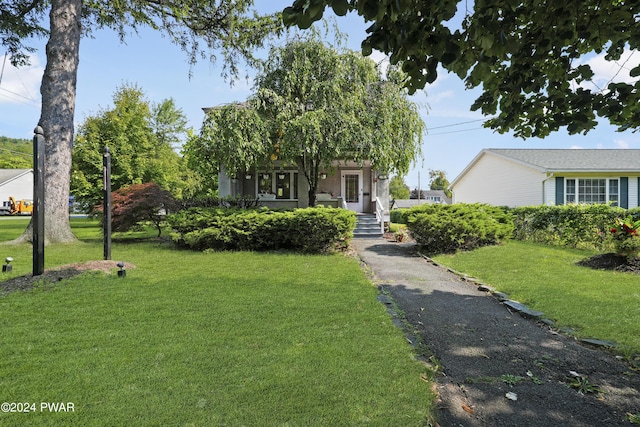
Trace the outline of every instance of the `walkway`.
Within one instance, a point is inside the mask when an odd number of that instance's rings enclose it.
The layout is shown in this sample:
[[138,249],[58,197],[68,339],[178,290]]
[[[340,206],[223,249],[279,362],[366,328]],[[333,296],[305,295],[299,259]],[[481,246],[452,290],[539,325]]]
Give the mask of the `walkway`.
[[[380,239],[353,239],[353,247],[371,270],[377,283],[390,295],[441,367],[437,380],[437,388],[440,398],[438,420],[442,427],[463,426],[522,426],[533,427],[566,426],[631,426],[626,413],[640,414],[640,373],[631,371],[627,364],[605,351],[586,347],[567,337],[509,310],[494,297],[446,270],[428,262],[416,254],[413,244],[399,244]],[[593,392],[595,387],[602,393]]]

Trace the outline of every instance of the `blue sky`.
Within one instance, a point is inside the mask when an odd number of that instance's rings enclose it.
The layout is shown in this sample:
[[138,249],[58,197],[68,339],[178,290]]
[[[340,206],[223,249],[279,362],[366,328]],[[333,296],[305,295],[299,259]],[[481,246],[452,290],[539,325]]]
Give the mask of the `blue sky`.
[[[152,103],[172,98],[196,131],[200,129],[203,117],[202,108],[245,99],[251,94],[252,81],[239,80],[232,86],[220,76],[220,67],[205,60],[200,61],[191,71],[184,52],[160,34],[149,30],[128,37],[125,44],[121,44],[114,31],[98,31],[93,38],[82,39],[77,87],[76,123],[80,123],[88,116],[96,114],[102,109],[111,108],[113,94],[118,87],[125,83],[138,85]],[[419,174],[421,188],[427,187],[429,169],[444,170],[451,182],[483,148],[640,148],[640,133],[617,133],[610,125],[604,123],[586,135],[569,136],[564,130],[544,139],[523,140],[509,135],[501,135],[482,127],[482,115],[469,109],[480,90],[467,91],[459,77],[441,72],[438,80],[413,98],[420,107],[420,111],[428,129],[423,142],[423,159],[418,161],[404,180],[412,188],[417,188]],[[17,138],[31,138],[40,114],[39,84],[45,64],[44,41],[37,41],[38,50],[29,67],[16,70],[6,60],[0,82],[0,135]],[[621,64],[611,64],[598,57],[589,58],[599,83],[605,83],[615,76],[616,80],[629,80],[627,70],[640,61],[640,54],[634,51],[622,71]],[[337,19],[338,26],[349,36],[348,47],[358,51],[367,25],[356,14]],[[290,4],[291,0],[271,0],[268,7],[258,0],[258,4],[270,11],[281,9]],[[252,76],[252,70],[245,71]]]

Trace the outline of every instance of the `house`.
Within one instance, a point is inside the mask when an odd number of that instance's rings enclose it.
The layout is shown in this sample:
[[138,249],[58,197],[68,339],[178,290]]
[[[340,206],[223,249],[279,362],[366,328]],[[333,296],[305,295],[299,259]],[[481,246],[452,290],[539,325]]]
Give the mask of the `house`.
[[451,200],[446,194],[443,190],[421,190],[420,193],[421,199],[397,199],[393,200],[391,209],[411,208],[412,207],[424,204],[451,204]]
[[498,206],[557,205],[573,203],[609,203],[625,208],[637,208],[640,197],[640,150],[626,149],[483,149],[450,184],[454,203],[485,203]]
[[0,169],[0,206],[8,203],[10,196],[17,200],[32,200],[33,196],[34,178],[32,169]]
[[[338,207],[345,207],[358,213],[375,213],[380,209],[389,212],[389,189],[387,176],[379,174],[367,161],[362,167],[351,161],[335,161],[332,170],[321,171],[315,205]],[[287,167],[276,161],[270,170],[254,170],[228,175],[223,169],[219,174],[219,197],[258,197],[261,201],[261,205],[273,208],[296,208],[309,206],[309,186],[305,176],[294,167]]]

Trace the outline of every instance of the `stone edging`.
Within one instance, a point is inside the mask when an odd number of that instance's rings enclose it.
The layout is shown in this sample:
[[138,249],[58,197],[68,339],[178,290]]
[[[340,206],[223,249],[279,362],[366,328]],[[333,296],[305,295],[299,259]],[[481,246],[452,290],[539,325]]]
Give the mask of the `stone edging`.
[[[508,294],[496,291],[494,288],[482,282],[477,279],[438,263],[434,260],[419,251],[416,252],[428,262],[435,266],[446,270],[458,276],[464,281],[477,286],[478,290],[489,293],[496,298],[509,309],[516,312],[525,318],[532,319],[547,326],[556,330],[560,333],[570,336],[579,342],[599,348],[610,350],[614,350],[619,346],[615,342],[591,338],[577,338],[570,328],[557,328],[554,321],[545,317],[543,312],[533,310],[520,302],[510,299]],[[640,354],[631,357],[629,361],[633,367],[640,370]]]

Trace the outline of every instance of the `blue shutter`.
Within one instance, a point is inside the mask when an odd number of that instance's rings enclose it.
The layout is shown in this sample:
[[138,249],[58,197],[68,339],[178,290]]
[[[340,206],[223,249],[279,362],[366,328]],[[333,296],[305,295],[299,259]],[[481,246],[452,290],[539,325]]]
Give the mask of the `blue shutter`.
[[556,187],[555,204],[558,205],[563,205],[564,203],[564,177],[556,177]]
[[619,200],[619,206],[626,209],[628,208],[628,202],[629,198],[628,189],[628,177],[620,177]]

